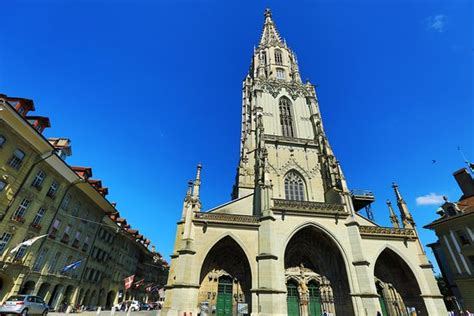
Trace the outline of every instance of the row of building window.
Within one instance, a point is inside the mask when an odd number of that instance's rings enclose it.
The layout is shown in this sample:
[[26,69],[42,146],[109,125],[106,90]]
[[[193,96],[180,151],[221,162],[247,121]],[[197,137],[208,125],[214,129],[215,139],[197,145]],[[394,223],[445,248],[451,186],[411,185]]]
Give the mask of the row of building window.
[[[283,63],[283,59],[281,50],[276,49],[274,52],[275,63],[278,65],[282,65]],[[267,63],[267,56],[265,51],[263,51],[261,57],[265,66]]]
[[[31,184],[31,186],[36,188],[40,190],[44,181],[46,177],[46,173],[42,170],[39,170],[36,175]],[[55,197],[59,188],[59,184],[57,181],[53,180],[46,194],[46,196],[53,198]]]
[[[11,157],[8,161],[8,165],[13,168],[17,170],[19,169],[26,155],[23,151],[17,148],[13,153]],[[5,136],[1,135],[0,136],[0,149],[5,144],[7,140]]]

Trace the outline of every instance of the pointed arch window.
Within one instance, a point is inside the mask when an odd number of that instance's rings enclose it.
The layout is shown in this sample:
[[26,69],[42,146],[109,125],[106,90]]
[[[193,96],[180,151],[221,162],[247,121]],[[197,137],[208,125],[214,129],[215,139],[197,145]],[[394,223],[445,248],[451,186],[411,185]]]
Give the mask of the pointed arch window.
[[274,55],[275,53],[275,60],[276,64],[281,65],[282,65],[282,54],[281,50],[276,49]]
[[279,101],[280,118],[280,122],[282,127],[282,135],[286,137],[294,137],[294,133],[292,116],[291,111],[291,103],[289,99],[285,97],[282,97]]
[[304,193],[305,189],[304,182],[302,178],[298,173],[294,171],[290,171],[286,176],[284,181],[285,187],[285,196],[287,200],[305,201],[305,195]]

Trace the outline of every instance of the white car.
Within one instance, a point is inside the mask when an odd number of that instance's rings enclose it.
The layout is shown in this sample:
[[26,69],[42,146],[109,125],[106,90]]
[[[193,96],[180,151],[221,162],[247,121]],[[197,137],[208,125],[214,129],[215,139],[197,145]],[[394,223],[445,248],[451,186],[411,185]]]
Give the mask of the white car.
[[135,300],[131,300],[133,301],[125,301],[117,304],[113,306],[113,309],[116,311],[121,311],[119,310],[128,311],[128,307],[129,309],[130,307],[131,311],[139,311],[140,309],[140,302]]

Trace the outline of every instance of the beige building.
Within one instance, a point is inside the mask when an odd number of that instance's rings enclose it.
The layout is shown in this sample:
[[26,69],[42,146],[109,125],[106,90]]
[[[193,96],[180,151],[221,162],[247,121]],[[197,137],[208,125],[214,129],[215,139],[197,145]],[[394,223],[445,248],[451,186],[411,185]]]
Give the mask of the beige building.
[[[125,293],[123,278],[136,274],[137,279],[146,274],[152,283],[161,277],[161,285],[167,273],[166,262],[159,254],[149,249],[150,241],[130,227],[115,208],[106,198],[108,191],[100,180],[92,179],[92,169],[87,167],[69,166],[65,160],[72,152],[69,140],[64,138],[46,139],[41,133],[50,125],[49,118],[29,115],[35,108],[32,100],[0,96],[0,303],[11,295],[20,293],[41,295],[51,307],[56,309],[64,303],[108,307],[127,296],[146,299],[150,296],[141,286]],[[48,235],[29,247],[25,246],[12,253],[12,249],[22,242],[41,235]],[[68,272],[62,272],[65,266],[81,261],[77,268]]]
[[418,315],[446,315],[446,309],[434,278],[432,269],[419,240],[414,220],[396,185],[393,185],[401,218],[401,224],[391,208],[393,227],[382,227],[357,212],[372,202],[374,197],[366,192],[351,192],[325,134],[315,88],[310,82],[302,83],[295,54],[280,37],[270,11],[266,9],[263,30],[259,45],[255,48],[249,72],[243,82],[240,158],[231,202],[203,211],[200,200],[201,166],[186,193],[181,216],[178,226],[168,281],[163,315],[195,315],[202,309],[203,313],[222,315],[250,314],[255,315],[321,315],[324,311],[337,315],[407,315],[410,310]]
[[469,171],[464,168],[455,172],[454,176],[458,185],[462,191],[462,195],[458,202],[450,202],[446,200],[438,211],[440,218],[425,226],[427,228],[434,230],[439,240],[429,245],[432,249],[447,285],[454,297],[451,301],[453,310],[468,310],[472,312],[474,309],[474,180],[472,176],[473,170]]

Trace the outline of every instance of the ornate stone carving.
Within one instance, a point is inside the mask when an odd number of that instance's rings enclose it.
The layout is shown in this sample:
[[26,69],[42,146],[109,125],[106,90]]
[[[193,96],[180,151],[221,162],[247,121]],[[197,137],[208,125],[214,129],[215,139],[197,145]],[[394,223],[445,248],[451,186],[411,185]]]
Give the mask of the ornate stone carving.
[[265,79],[257,79],[256,82],[256,87],[261,89],[264,91],[270,93],[275,99],[279,95],[283,87],[294,101],[299,97],[306,97],[312,95],[311,90],[308,86],[295,82],[288,82],[283,80]]
[[309,294],[308,284],[313,281],[318,285],[321,301],[321,310],[334,313],[335,311],[333,290],[330,281],[324,276],[322,276],[310,269],[304,267],[302,263],[297,267],[292,267],[285,269],[285,278],[286,282],[292,280],[298,284],[298,290],[301,315],[309,315],[308,306],[309,298],[310,292]]
[[339,214],[346,215],[348,214],[345,209],[343,204],[334,204],[319,202],[302,201],[298,201],[279,199],[273,199],[274,204],[273,208],[274,210],[291,211],[300,211],[316,213],[335,214]]
[[360,226],[359,229],[361,235],[371,237],[380,237],[387,238],[385,237],[404,238],[416,238],[415,231],[412,229],[396,228],[390,227],[368,226]]
[[195,220],[211,222],[226,223],[250,224],[258,224],[258,220],[256,216],[242,215],[233,214],[217,213],[213,213],[195,212]]

